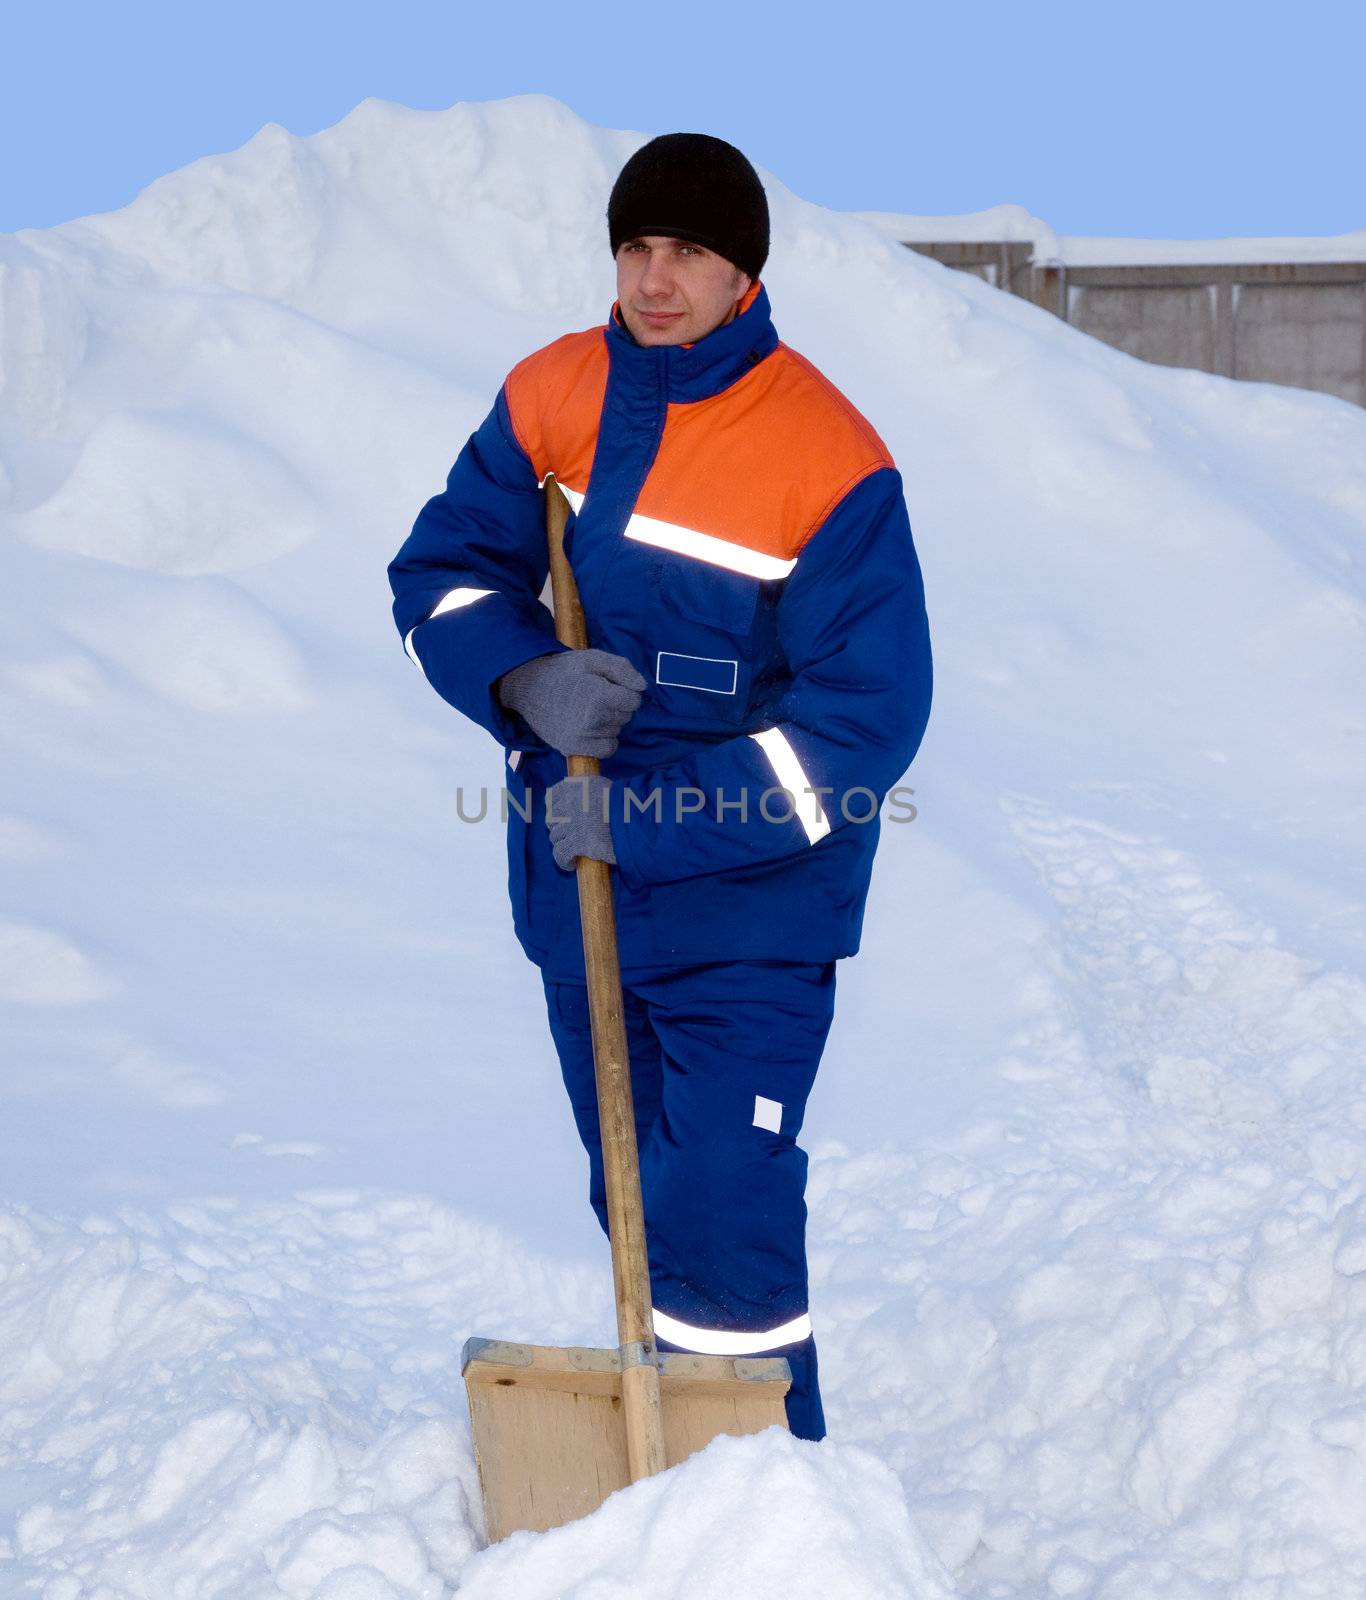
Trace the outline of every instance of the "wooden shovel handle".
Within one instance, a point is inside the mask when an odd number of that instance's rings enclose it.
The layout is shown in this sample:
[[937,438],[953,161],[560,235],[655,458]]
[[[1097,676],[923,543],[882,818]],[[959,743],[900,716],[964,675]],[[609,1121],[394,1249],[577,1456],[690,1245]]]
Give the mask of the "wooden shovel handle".
[[[576,863],[608,1212],[630,1473],[633,1482],[662,1470],[666,1465],[634,1111],[609,864],[581,856]],[[575,649],[588,648],[587,629],[573,573],[563,547],[568,504],[552,474],[546,478],[547,529],[556,635],[560,642]],[[571,754],[567,763],[570,776],[596,776],[600,770],[597,758]]]

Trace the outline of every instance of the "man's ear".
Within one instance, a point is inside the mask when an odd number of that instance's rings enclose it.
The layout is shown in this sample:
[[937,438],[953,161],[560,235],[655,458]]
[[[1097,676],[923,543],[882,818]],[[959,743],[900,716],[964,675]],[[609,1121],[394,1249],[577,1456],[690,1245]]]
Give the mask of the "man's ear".
[[735,297],[737,304],[749,291],[753,284],[754,280],[750,277],[737,269],[737,274],[739,279],[740,285]]

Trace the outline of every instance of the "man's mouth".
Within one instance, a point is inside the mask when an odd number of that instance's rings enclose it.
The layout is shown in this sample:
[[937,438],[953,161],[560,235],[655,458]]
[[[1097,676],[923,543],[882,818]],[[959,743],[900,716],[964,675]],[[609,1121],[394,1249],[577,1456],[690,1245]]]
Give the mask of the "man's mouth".
[[680,318],[684,312],[672,312],[640,311],[638,315],[648,322],[656,323],[661,325]]

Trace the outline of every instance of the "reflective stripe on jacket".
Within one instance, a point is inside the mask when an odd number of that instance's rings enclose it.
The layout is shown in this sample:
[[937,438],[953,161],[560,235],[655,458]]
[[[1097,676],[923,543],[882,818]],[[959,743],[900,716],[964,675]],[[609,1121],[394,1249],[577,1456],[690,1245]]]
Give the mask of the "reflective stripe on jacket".
[[559,646],[542,596],[548,565],[541,483],[553,471],[574,508],[566,537],[592,644],[630,659],[650,687],[603,771],[614,779],[615,890],[624,974],[727,959],[825,961],[856,952],[878,831],[877,808],[911,763],[928,721],[932,668],[922,583],[898,472],[871,426],[811,364],[776,339],[763,286],[754,284],[735,319],[692,346],[637,346],[614,309],[609,325],[566,336],[519,363],[390,566],[395,618],[406,649],[442,697],[491,732],[509,752],[509,880],[516,932],[529,957],[562,982],[584,975],[575,878],[554,865],[543,820],[545,791],[567,768],[492,691],[501,673]]

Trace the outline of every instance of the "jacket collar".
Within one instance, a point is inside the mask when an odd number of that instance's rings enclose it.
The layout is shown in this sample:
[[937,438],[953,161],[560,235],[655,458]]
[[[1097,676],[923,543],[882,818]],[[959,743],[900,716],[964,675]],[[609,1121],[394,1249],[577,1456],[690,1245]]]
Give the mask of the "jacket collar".
[[638,346],[620,317],[619,304],[615,302],[605,331],[612,364],[643,380],[653,375],[666,386],[669,403],[686,403],[705,399],[728,388],[777,347],[778,339],[772,324],[768,297],[761,283],[756,280],[742,301],[740,314],[691,346]]

